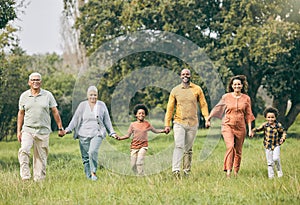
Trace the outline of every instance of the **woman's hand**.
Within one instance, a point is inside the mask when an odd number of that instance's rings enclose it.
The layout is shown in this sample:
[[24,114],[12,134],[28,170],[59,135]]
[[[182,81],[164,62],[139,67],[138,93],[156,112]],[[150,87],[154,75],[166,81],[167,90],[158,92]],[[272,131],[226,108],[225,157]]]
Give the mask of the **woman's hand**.
[[209,128],[211,125],[210,120],[206,120],[205,125],[206,128]]
[[255,134],[256,133],[251,130],[249,130],[248,135],[250,138],[253,138]]

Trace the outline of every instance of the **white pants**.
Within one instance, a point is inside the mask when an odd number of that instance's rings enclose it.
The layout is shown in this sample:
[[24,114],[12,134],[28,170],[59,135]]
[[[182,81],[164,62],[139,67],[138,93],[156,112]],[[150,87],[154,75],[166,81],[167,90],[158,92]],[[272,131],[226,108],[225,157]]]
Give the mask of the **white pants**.
[[34,180],[37,181],[44,179],[46,176],[46,169],[48,153],[49,139],[49,134],[43,135],[33,133],[23,132],[22,135],[21,148],[19,149],[18,156],[19,161],[20,165],[20,175],[23,180],[32,178],[31,177],[29,163],[30,165],[30,151],[33,145],[33,172]]
[[267,162],[268,168],[268,177],[270,178],[274,178],[274,167],[275,167],[277,171],[278,177],[281,177],[283,175],[280,160],[280,146],[277,146],[273,149],[275,150],[265,149],[265,150]]

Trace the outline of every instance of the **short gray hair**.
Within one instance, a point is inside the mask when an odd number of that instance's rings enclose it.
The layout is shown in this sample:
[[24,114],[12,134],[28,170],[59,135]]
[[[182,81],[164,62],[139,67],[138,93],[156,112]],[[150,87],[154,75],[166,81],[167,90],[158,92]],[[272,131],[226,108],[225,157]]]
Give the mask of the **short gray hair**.
[[96,91],[94,92],[98,93],[98,90],[96,86],[90,86],[87,91],[88,94],[90,91]]
[[34,72],[29,75],[29,79],[30,81],[33,76],[37,76],[41,79],[39,80],[42,80],[42,78],[41,74],[37,72]]

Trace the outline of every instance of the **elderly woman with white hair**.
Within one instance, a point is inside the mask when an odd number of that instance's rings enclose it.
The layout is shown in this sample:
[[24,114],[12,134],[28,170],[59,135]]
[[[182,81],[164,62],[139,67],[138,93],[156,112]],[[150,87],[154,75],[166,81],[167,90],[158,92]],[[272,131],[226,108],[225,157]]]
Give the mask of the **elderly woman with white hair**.
[[70,132],[74,129],[74,138],[79,140],[80,149],[85,173],[87,178],[96,181],[97,179],[96,173],[98,161],[98,152],[103,139],[106,137],[106,129],[111,137],[116,137],[116,134],[113,128],[107,108],[104,102],[98,100],[98,89],[94,86],[90,86],[87,91],[87,99],[79,104],[67,128],[65,128],[65,134]]

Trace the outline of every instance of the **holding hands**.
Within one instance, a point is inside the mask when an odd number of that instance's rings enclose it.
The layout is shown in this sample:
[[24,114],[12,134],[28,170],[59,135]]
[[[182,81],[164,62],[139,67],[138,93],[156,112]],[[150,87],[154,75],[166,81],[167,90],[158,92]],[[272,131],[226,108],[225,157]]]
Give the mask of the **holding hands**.
[[170,131],[172,129],[168,126],[166,126],[164,130],[164,133],[168,134]]
[[59,137],[63,137],[66,133],[66,132],[63,128],[59,128],[58,131],[58,135]]

